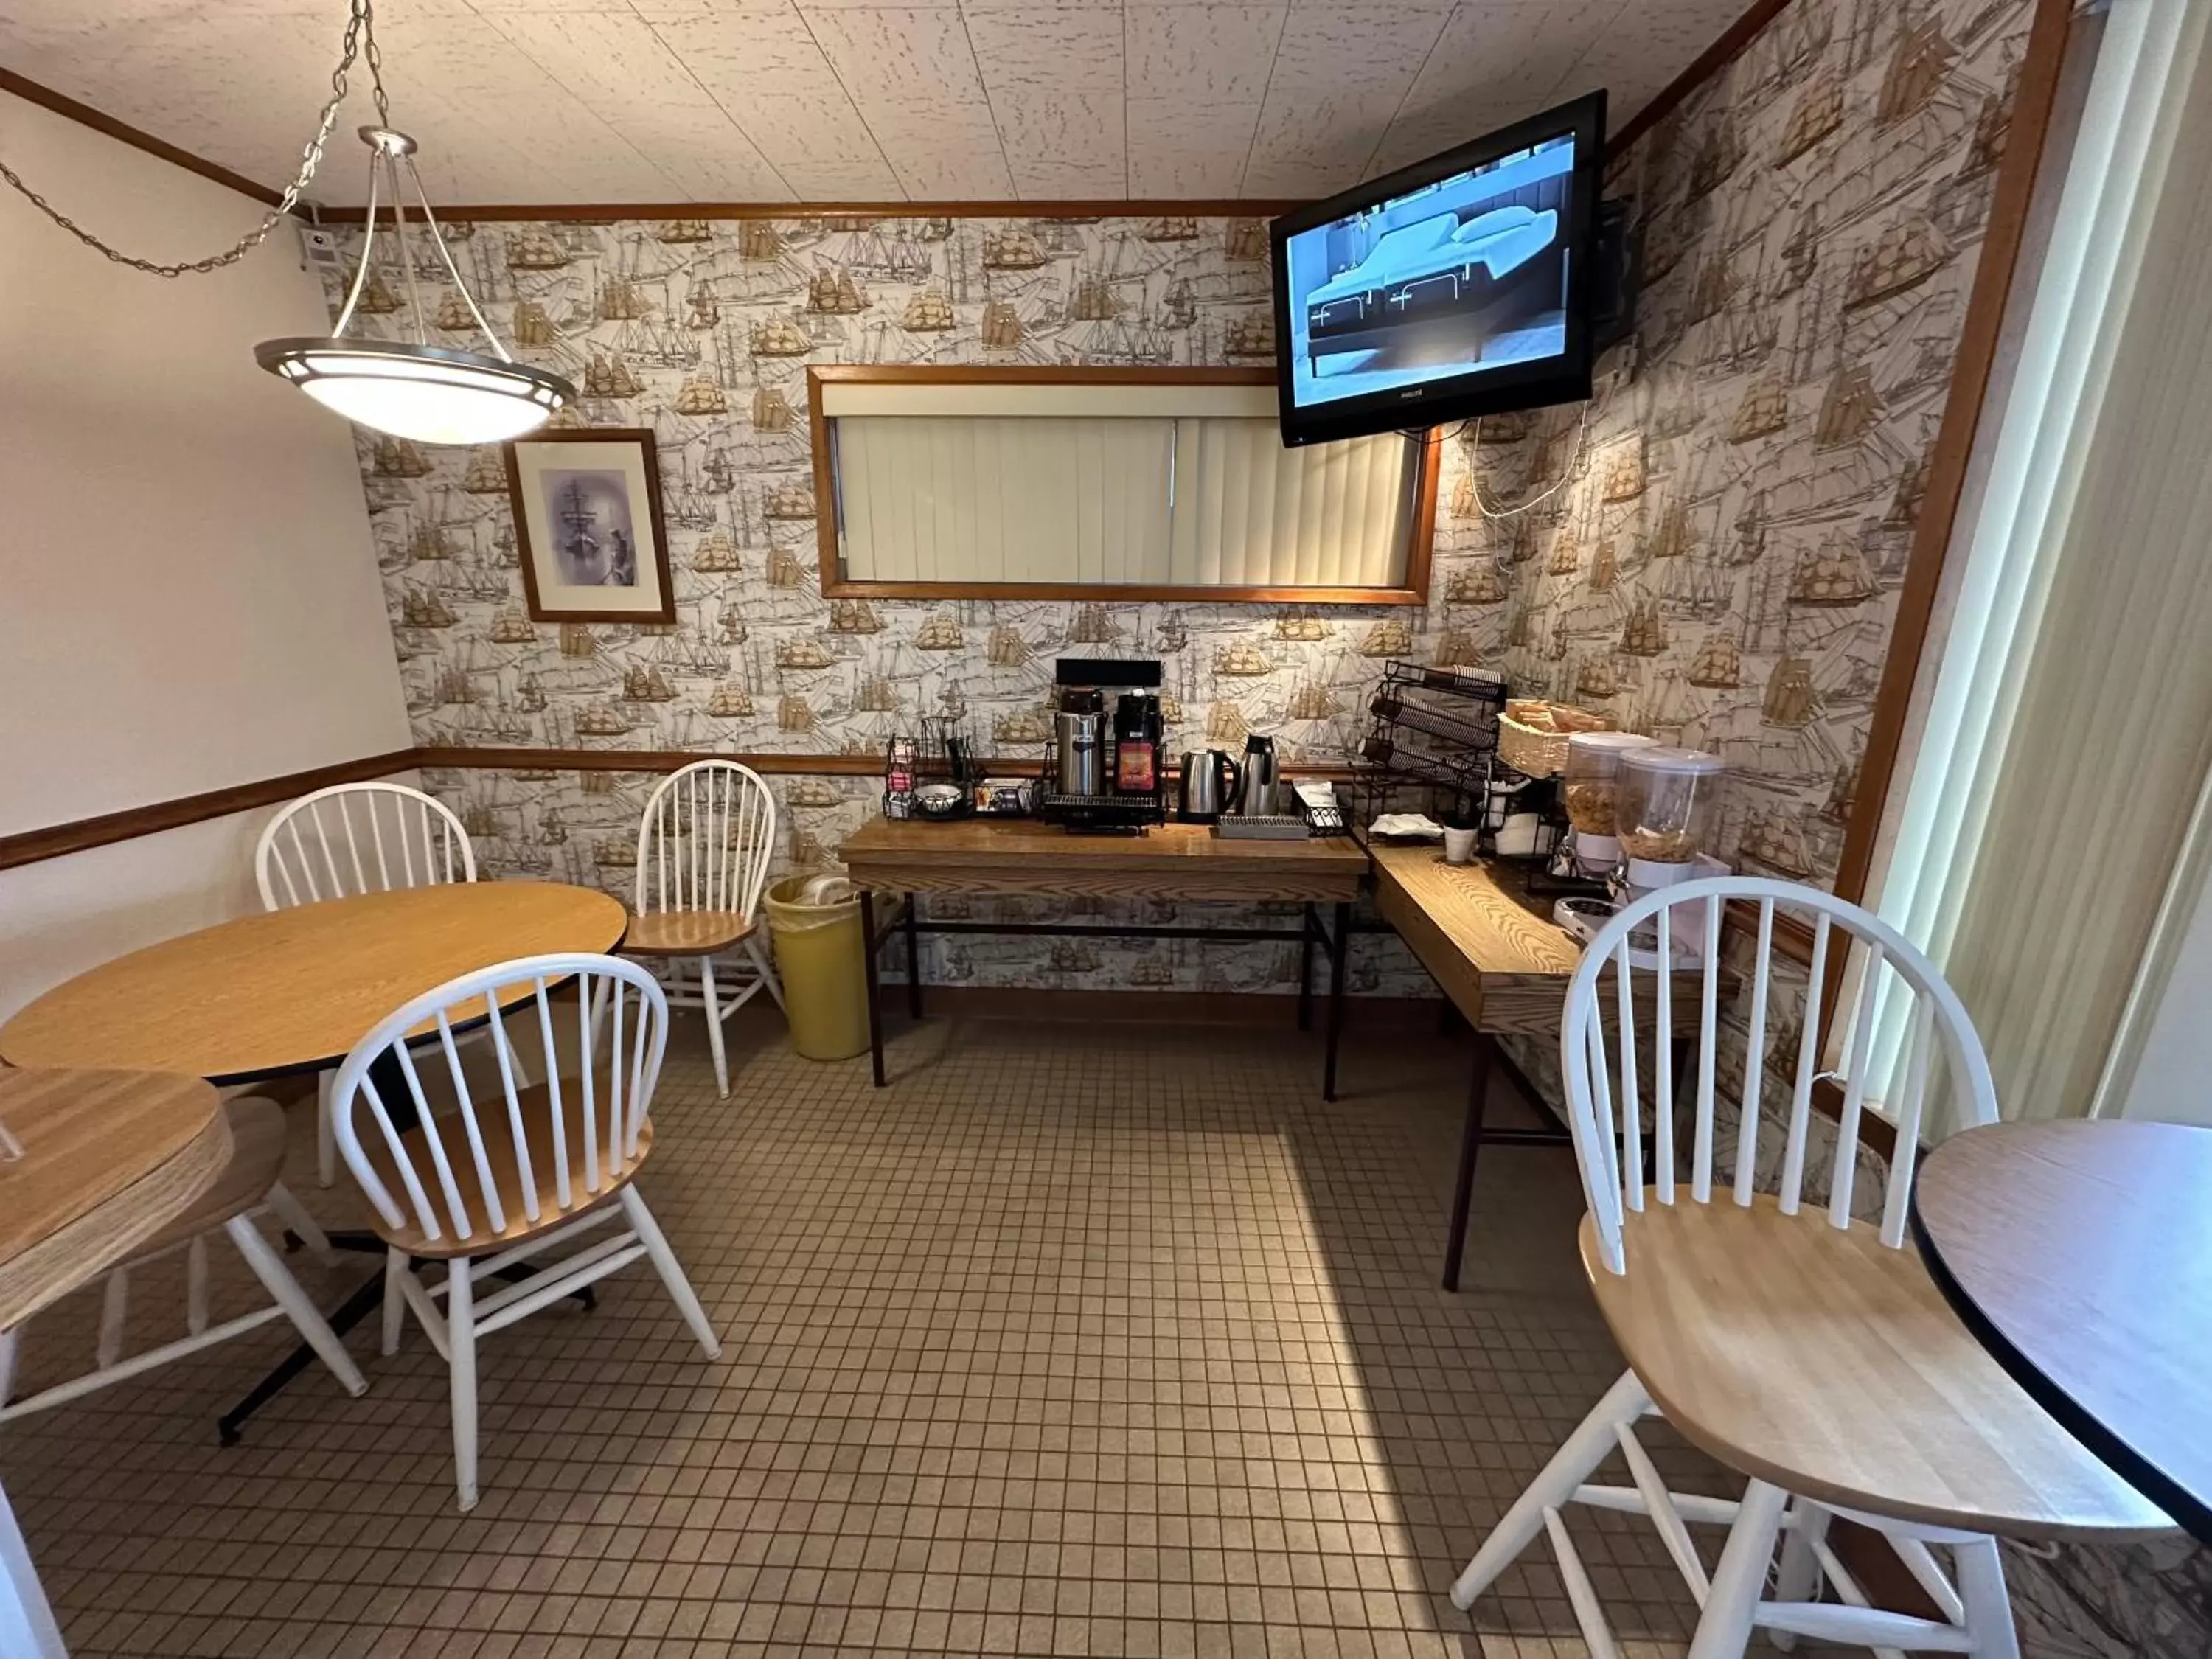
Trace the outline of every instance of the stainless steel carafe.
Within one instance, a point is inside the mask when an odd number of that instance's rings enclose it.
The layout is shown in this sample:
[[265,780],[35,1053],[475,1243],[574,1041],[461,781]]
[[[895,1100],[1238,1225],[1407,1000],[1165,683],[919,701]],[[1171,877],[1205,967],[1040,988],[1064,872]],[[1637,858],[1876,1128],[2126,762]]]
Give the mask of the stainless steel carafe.
[[1244,817],[1270,817],[1285,815],[1288,792],[1279,776],[1274,738],[1254,733],[1248,738],[1243,763],[1241,793],[1234,811]]
[[1101,796],[1106,793],[1103,726],[1104,718],[1100,712],[1060,710],[1056,714],[1058,793],[1071,796]]
[[1185,822],[1207,823],[1233,811],[1242,790],[1243,771],[1224,750],[1189,750],[1181,757],[1179,816]]

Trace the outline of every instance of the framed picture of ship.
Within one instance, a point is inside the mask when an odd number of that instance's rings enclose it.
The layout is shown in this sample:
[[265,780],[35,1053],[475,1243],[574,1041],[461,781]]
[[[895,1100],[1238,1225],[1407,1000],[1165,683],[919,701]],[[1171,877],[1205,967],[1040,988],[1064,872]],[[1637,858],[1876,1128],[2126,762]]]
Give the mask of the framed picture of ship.
[[676,616],[653,434],[642,428],[540,431],[505,446],[510,502],[517,530],[529,616],[539,621],[674,623]]

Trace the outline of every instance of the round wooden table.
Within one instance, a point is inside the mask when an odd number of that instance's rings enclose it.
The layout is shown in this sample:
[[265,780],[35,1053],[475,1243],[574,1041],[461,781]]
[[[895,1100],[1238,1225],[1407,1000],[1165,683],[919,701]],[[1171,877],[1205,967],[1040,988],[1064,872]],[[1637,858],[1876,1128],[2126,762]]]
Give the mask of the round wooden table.
[[2212,1130],[2151,1122],[2075,1121],[1990,1125],[1954,1134],[1925,1158],[1913,1194],[1912,1224],[1933,1278],[1968,1327],[2024,1389],[2100,1458],[2201,1540],[2212,1542]]
[[[52,989],[0,1028],[0,1057],[15,1065],[126,1066],[187,1074],[233,1085],[335,1066],[375,1024],[408,1000],[457,976],[501,961],[539,954],[606,952],[623,939],[628,915],[620,902],[594,890],[557,884],[488,882],[441,885],[356,896],[241,918],[130,953]],[[235,1441],[246,1419],[314,1361],[303,1343],[217,1422],[224,1443]],[[328,1317],[341,1336],[380,1304],[382,1274],[365,1283]],[[382,1255],[385,1247],[374,1235],[331,1231],[332,1245]],[[380,1083],[386,1100],[404,1100],[406,1086],[392,1075]],[[525,981],[503,989],[505,1006],[533,994]]]
[[[619,901],[592,890],[546,883],[480,882],[409,889],[333,900],[238,919],[121,957],[50,990],[0,1027],[0,1056],[16,1065],[120,1066],[186,1073],[221,1085],[334,1066],[371,1028],[404,1002],[448,980],[499,961],[547,952],[608,951],[623,935],[627,914]],[[528,985],[515,986],[509,1004],[530,994]]]
[[[0,1071],[0,1331],[4,1331],[100,1274],[187,1208],[212,1185],[230,1158],[230,1136],[218,1094],[199,1079],[157,1073],[106,1071]],[[62,1641],[3,1492],[0,1494],[0,1653],[62,1659]]]

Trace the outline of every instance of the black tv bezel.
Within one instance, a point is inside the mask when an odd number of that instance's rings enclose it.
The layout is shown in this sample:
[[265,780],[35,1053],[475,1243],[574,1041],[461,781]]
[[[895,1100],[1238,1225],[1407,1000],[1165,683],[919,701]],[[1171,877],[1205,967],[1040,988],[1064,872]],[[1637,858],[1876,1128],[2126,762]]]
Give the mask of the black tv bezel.
[[[1607,94],[1600,89],[1270,222],[1273,291],[1279,427],[1285,447],[1425,427],[1475,416],[1585,400],[1591,396],[1594,354],[1591,331],[1597,202],[1601,189]],[[1567,234],[1569,255],[1565,347],[1561,352],[1531,363],[1480,371],[1301,409],[1294,403],[1288,239],[1564,133],[1572,133],[1577,145]]]

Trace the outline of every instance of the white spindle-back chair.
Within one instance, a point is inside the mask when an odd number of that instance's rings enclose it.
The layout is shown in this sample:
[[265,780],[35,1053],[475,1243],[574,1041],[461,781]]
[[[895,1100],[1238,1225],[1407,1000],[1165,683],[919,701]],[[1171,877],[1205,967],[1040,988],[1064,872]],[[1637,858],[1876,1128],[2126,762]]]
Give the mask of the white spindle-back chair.
[[477,870],[471,842],[459,818],[443,804],[419,790],[393,782],[374,781],[343,784],[317,791],[289,804],[265,827],[256,847],[256,875],[265,910],[366,893],[476,880]]
[[[326,1237],[277,1178],[285,1153],[285,1114],[273,1100],[243,1095],[224,1103],[232,1146],[229,1160],[207,1191],[106,1276],[93,1367],[19,1398],[13,1390],[21,1325],[0,1332],[0,1423],[64,1404],[151,1370],[282,1317],[289,1322],[352,1395],[363,1394],[368,1385],[337,1336],[255,1222],[264,1210],[325,1263],[336,1261]],[[131,1284],[161,1261],[180,1254],[185,1261],[185,1334],[136,1353],[125,1352]],[[218,1231],[228,1238],[269,1296],[262,1305],[218,1322],[213,1319],[210,1238]]]
[[[764,781],[749,768],[728,760],[707,759],[687,765],[664,780],[645,803],[638,834],[634,916],[622,947],[626,955],[651,958],[673,1005],[704,1011],[720,1096],[727,1097],[730,1085],[722,1024],[763,987],[781,1007],[784,998],[758,919],[758,902],[774,847],[776,817],[775,799]],[[741,961],[724,963],[724,971],[739,975],[726,1001],[715,961],[735,952]]]
[[[1631,1366],[1504,1517],[1454,1585],[1453,1601],[1466,1610],[1540,1533],[1547,1535],[1585,1643],[1595,1656],[1618,1651],[1561,1513],[1571,1503],[1647,1514],[1702,1610],[1691,1659],[1738,1659],[1756,1626],[1786,1647],[1802,1637],[1893,1651],[1937,1650],[2016,1659],[2018,1650],[1994,1536],[2122,1536],[2156,1531],[2163,1517],[2087,1455],[2005,1377],[1946,1307],[1904,1238],[1919,1134],[1939,1076],[1960,1127],[1994,1121],[1997,1107],[1987,1060],[1961,1002],[1922,953],[1880,918],[1822,891],[1769,879],[1721,876],[1659,890],[1626,907],[1591,940],[1567,989],[1560,1041],[1568,1111],[1588,1202],[1582,1246],[1599,1303]],[[1685,929],[1720,941],[1729,903],[1756,906],[1742,1008],[1736,1145],[1724,1159],[1717,1145],[1724,985],[1718,950],[1703,953],[1696,1064],[1678,1079],[1669,1043],[1650,1038],[1675,1026],[1675,975],[1654,970]],[[1912,1038],[1896,1098],[1882,1103],[1897,1140],[1878,1224],[1856,1219],[1857,1160],[1869,1107],[1865,1057],[1876,988],[1887,975],[1911,1012]],[[1944,1616],[1932,1620],[1877,1610],[1826,1540],[1836,1513],[1879,1530]],[[1634,1430],[1641,1417],[1659,1414],[1750,1481],[1740,1502],[1668,1492]],[[1767,1051],[1790,1025],[1776,969],[1777,923],[1793,912],[1809,917],[1811,945],[1795,1064],[1776,1067]],[[1829,969],[1859,951],[1838,1076],[1819,1062]],[[1778,1192],[1758,1193],[1759,1103],[1786,1079],[1789,1091]],[[1832,1085],[1839,1097],[1826,1200],[1808,1202],[1818,1091]],[[1729,1528],[1717,1565],[1709,1570],[1687,1528],[1703,1522]],[[1616,1451],[1626,1460],[1632,1486],[1591,1485],[1589,1477]],[[1767,1569],[1779,1538],[1783,1558],[1770,1597]],[[1948,1573],[1930,1546],[1952,1553]]]
[[[267,911],[357,895],[477,880],[472,843],[459,817],[443,804],[420,790],[390,781],[340,784],[304,796],[283,808],[264,830],[256,847],[255,870],[260,896]],[[325,1070],[318,1079],[318,1182],[326,1188],[336,1180],[336,1151],[332,1138],[329,1091],[336,1073]]]
[[[372,1206],[374,1226],[388,1245],[382,1350],[396,1351],[404,1309],[410,1308],[449,1366],[459,1506],[477,1502],[476,1341],[641,1259],[649,1259],[707,1357],[719,1358],[719,1342],[673,1252],[632,1182],[653,1146],[650,1107],[665,1056],[669,1010],[664,990],[643,966],[611,957],[563,954],[524,958],[476,971],[416,998],[379,1024],[340,1066],[333,1097],[339,1150]],[[545,1082],[526,1086],[502,1022],[487,1022],[493,1079],[471,1079],[462,1063],[457,1028],[484,1018],[488,998],[501,988],[528,988],[508,1015],[534,1027],[548,1060]],[[619,1231],[479,1297],[476,1284],[617,1220]],[[404,1099],[383,1099],[370,1068],[388,1054],[406,1086]],[[412,1267],[417,1258],[447,1261],[443,1282],[427,1287]],[[564,1027],[574,1037],[574,1066],[557,1062]],[[554,989],[574,981],[574,1009],[556,1000]]]

